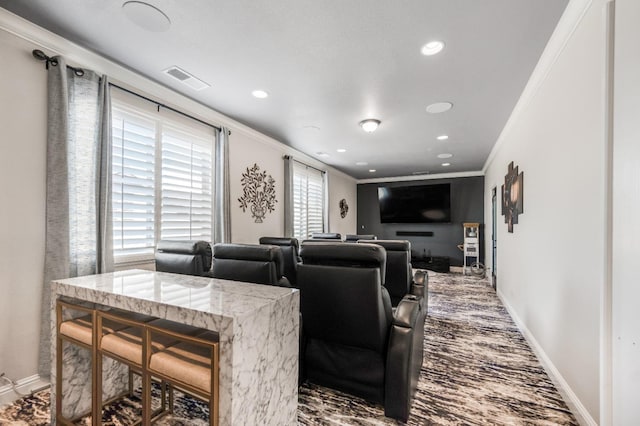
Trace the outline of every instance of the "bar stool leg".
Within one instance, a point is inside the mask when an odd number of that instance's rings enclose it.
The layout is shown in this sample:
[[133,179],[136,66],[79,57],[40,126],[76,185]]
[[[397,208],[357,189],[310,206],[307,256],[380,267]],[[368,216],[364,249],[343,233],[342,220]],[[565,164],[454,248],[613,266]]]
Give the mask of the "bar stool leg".
[[56,418],[59,419],[62,417],[62,364],[63,344],[62,339],[60,336],[60,325],[62,321],[62,306],[57,303],[56,310],[56,391]]
[[102,357],[98,350],[99,345],[99,341],[102,335],[102,318],[94,311],[92,315],[92,323],[94,324],[92,348],[92,402],[92,426],[98,426],[102,424]]
[[151,377],[148,371],[149,360],[151,348],[150,347],[150,333],[148,329],[143,328],[142,348],[142,419],[143,425],[151,425]]

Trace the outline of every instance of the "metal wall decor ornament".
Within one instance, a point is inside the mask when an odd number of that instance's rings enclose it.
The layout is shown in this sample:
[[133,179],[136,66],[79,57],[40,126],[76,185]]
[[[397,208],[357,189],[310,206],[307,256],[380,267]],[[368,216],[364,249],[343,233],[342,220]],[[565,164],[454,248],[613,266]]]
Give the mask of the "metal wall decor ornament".
[[502,213],[505,217],[505,221],[508,225],[508,232],[513,233],[513,225],[518,223],[518,215],[523,213],[523,172],[518,173],[518,166],[514,167],[514,163],[512,161],[508,166],[508,171],[505,177],[505,182],[502,186]]
[[347,215],[349,208],[349,207],[345,198],[341,199],[339,203],[340,213],[341,218],[345,218]]
[[265,171],[260,172],[260,168],[256,163],[251,167],[247,167],[246,172],[242,174],[241,183],[243,190],[242,196],[238,198],[241,210],[245,213],[248,208],[255,219],[255,223],[262,223],[267,213],[273,212],[277,203],[275,189],[275,180]]

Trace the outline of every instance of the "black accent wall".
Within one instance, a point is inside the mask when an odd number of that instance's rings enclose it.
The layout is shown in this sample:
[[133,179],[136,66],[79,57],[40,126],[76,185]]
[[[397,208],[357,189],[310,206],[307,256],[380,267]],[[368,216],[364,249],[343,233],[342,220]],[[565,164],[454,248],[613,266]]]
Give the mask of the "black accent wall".
[[[483,224],[484,218],[484,176],[460,178],[362,184],[357,185],[357,234],[374,234],[380,239],[399,239],[411,241],[412,255],[417,256],[442,256],[449,257],[452,266],[463,266],[463,260],[462,251],[456,246],[463,243],[463,233],[462,222],[479,222],[481,226],[481,260],[483,264],[485,249],[483,244],[485,228]],[[406,186],[436,184],[451,183],[451,223],[445,224],[431,223],[405,224],[381,223],[378,201],[378,186]]]

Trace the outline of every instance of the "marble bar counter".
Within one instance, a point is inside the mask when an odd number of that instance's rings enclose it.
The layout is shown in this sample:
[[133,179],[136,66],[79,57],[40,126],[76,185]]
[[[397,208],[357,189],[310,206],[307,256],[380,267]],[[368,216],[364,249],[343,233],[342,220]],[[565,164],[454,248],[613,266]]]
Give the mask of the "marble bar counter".
[[[74,302],[123,309],[219,332],[220,342],[219,425],[297,425],[299,318],[299,291],[293,289],[208,278],[139,270],[128,270],[119,272],[52,281],[52,355],[55,360],[55,304],[58,299]],[[63,413],[70,418],[90,411],[91,380],[89,351],[65,343],[63,350]],[[103,388],[105,398],[120,391],[127,382],[122,365],[105,359],[103,370]],[[55,416],[55,362],[52,362],[52,416]]]

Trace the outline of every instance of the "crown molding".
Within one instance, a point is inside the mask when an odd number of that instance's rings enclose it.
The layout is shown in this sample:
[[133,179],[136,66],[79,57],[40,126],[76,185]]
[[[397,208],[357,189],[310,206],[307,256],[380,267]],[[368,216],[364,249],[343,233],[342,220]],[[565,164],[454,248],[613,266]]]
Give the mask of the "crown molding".
[[484,171],[472,171],[470,172],[455,172],[451,173],[429,174],[405,176],[389,177],[362,179],[357,180],[357,184],[382,183],[391,182],[417,181],[443,179],[448,179],[470,177],[484,176]]

